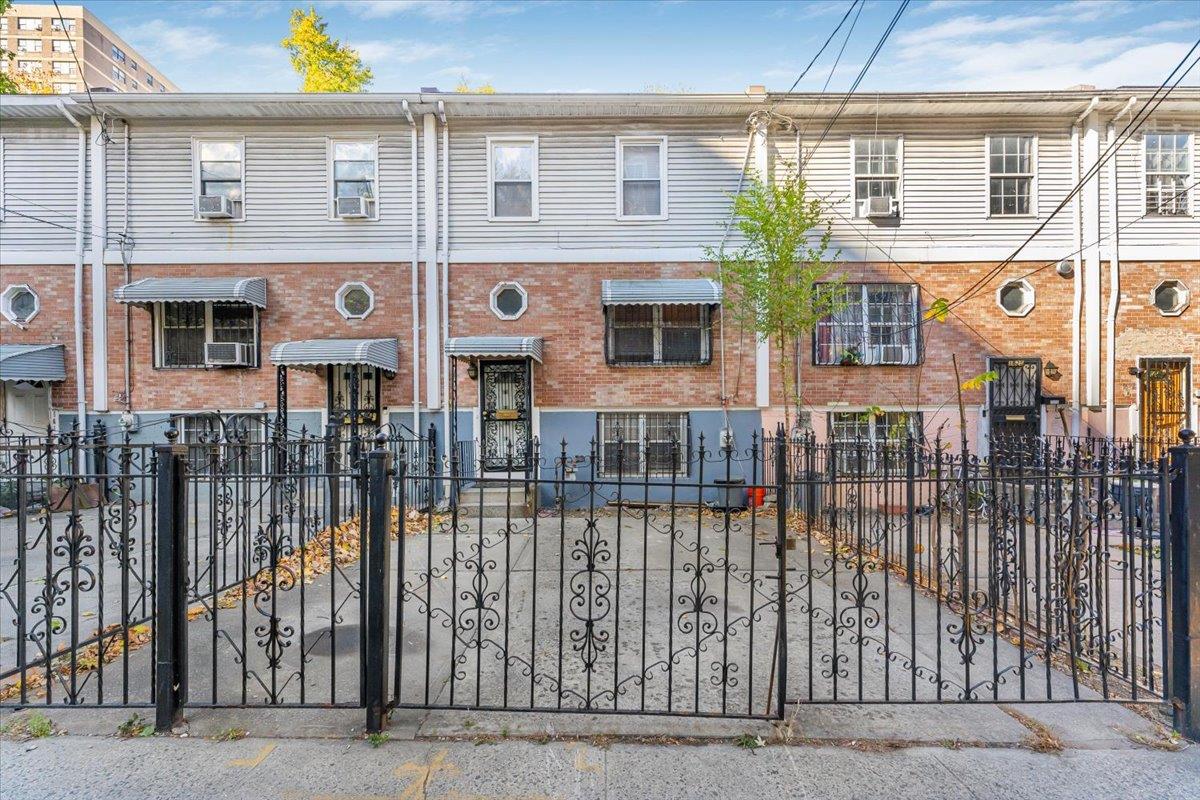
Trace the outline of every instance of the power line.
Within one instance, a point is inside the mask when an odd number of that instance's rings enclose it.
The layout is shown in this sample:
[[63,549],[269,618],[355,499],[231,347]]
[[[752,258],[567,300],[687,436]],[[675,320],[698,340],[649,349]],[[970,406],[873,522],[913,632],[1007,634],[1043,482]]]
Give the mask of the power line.
[[[0,205],[0,209],[6,214],[13,214],[32,221],[38,222],[72,232],[77,232],[89,237],[93,235],[94,230],[83,229],[23,212],[11,207]],[[125,234],[118,232],[112,232],[102,226],[98,228],[109,237],[119,241],[124,241],[130,238]],[[7,196],[22,200],[26,203],[30,201],[8,194]],[[61,213],[47,207],[40,206],[55,213]],[[35,202],[31,205],[40,205]]]
[[[796,79],[784,95],[776,100],[772,107],[775,107],[793,93],[798,85],[811,69],[832,41],[856,7],[859,6],[859,14],[866,0],[852,0],[848,9],[817,52]],[[845,46],[843,43],[843,51]],[[852,24],[851,33],[853,28]]]
[[106,144],[111,141],[104,119],[96,107],[88,82],[86,74],[77,54],[74,41],[70,35],[57,0],[53,0],[56,14],[64,33],[68,34],[67,39],[70,47],[70,51],[77,68],[94,115],[99,122],[101,130],[99,135],[100,141]]

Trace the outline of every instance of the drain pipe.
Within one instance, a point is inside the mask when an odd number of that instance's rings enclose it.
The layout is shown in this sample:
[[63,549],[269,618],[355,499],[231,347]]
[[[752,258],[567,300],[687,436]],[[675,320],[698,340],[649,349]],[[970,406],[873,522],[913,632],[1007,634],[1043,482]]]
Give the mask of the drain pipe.
[[412,396],[413,400],[412,413],[412,433],[418,438],[421,432],[420,417],[421,408],[420,387],[420,324],[418,246],[418,142],[417,125],[407,100],[402,100],[403,112],[411,128],[410,153],[411,228],[410,232],[411,250],[411,290],[410,305],[412,317]]
[[[1106,341],[1105,390],[1106,398],[1105,421],[1107,437],[1115,437],[1115,372],[1116,364],[1115,341],[1115,330],[1120,301],[1119,212],[1117,174],[1117,159],[1113,157],[1108,160],[1109,212],[1111,231],[1109,274],[1110,278],[1109,295],[1106,318]],[[1109,122],[1107,128],[1107,138],[1110,148],[1114,144],[1116,136],[1116,124],[1137,102],[1137,96],[1132,96],[1126,104]]]
[[67,109],[63,101],[59,100],[56,105],[70,123],[77,129],[78,134],[74,273],[74,296],[73,300],[77,430],[86,430],[85,370],[83,361],[84,345],[83,297],[84,293],[84,224],[88,134],[81,124]]
[[[441,314],[442,332],[440,352],[441,365],[443,424],[445,445],[444,451],[448,457],[455,442],[450,441],[451,426],[449,400],[450,396],[449,377],[449,358],[445,350],[449,335],[449,258],[448,254],[449,246],[448,232],[449,228],[449,133],[444,101],[439,100],[437,105],[439,118],[442,128],[442,165],[441,278]],[[450,458],[443,460],[443,471],[449,476]]]
[[[132,283],[131,266],[132,246],[128,235],[130,216],[130,195],[131,187],[130,164],[130,127],[127,120],[122,120],[124,128],[123,167],[124,198],[123,203],[123,227],[120,248],[124,270],[124,285]],[[127,414],[132,411],[131,384],[132,356],[132,337],[131,326],[132,306],[126,302],[124,312],[124,409]]]
[[[1077,192],[1073,204],[1073,235],[1075,247],[1073,257],[1072,346],[1072,415],[1070,436],[1079,436],[1081,419],[1081,321],[1083,297],[1082,272],[1082,207],[1081,192]],[[1080,124],[1099,104],[1099,96],[1094,96],[1084,111],[1077,116],[1071,127],[1071,171],[1072,185],[1077,187],[1080,177]]]

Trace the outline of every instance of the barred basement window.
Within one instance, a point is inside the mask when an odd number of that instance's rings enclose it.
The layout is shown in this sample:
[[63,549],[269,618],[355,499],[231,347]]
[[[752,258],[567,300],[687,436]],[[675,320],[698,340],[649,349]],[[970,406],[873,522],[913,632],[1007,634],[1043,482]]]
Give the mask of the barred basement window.
[[1145,154],[1145,193],[1147,213],[1168,216],[1183,216],[1188,214],[1188,182],[1191,174],[1190,155],[1190,135],[1184,134],[1147,133],[1144,140]]
[[188,460],[190,469],[196,472],[212,471],[214,467],[223,474],[261,474],[263,448],[259,445],[264,441],[266,416],[261,414],[234,414],[200,413],[181,415],[174,418],[175,427],[180,433],[180,442],[188,446]]
[[155,311],[157,341],[155,366],[170,368],[202,368],[206,367],[205,342],[240,343],[250,345],[253,367],[258,365],[258,325],[257,310],[254,306],[244,303],[171,302],[158,304]]
[[921,412],[890,411],[875,415],[866,411],[834,412],[830,417],[830,440],[836,451],[836,468],[840,474],[871,474],[904,475],[907,469],[908,437],[912,436],[915,451],[921,440],[923,426]]
[[818,322],[814,338],[814,363],[821,365],[911,365],[919,363],[918,330],[918,290],[915,284],[848,284],[843,289],[844,309]]
[[606,323],[607,363],[614,365],[703,365],[711,362],[711,306],[695,304],[671,304],[667,305],[616,305],[605,308]]
[[687,475],[689,464],[689,415],[685,412],[600,412],[598,416],[599,439],[601,443],[598,473],[601,477],[631,476],[636,477],[666,477]]

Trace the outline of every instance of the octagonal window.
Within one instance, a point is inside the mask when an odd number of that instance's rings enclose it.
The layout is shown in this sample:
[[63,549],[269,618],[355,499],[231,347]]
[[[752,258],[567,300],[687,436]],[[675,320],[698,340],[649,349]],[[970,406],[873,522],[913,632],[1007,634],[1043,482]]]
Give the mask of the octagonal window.
[[1160,313],[1165,316],[1178,316],[1187,308],[1190,298],[1190,293],[1185,284],[1178,280],[1164,280],[1155,287],[1151,295],[1151,302]]
[[1034,306],[1034,290],[1031,284],[1025,279],[1019,279],[1005,282],[997,292],[997,302],[1001,309],[1009,316],[1018,317],[1026,316]]
[[338,312],[347,319],[362,319],[368,316],[374,310],[374,293],[367,284],[360,282],[351,282],[345,284],[338,290],[335,302]]
[[528,303],[528,297],[526,292],[520,284],[515,282],[502,282],[493,288],[490,298],[490,305],[493,312],[498,318],[505,320],[514,320],[518,318],[526,311]]
[[0,295],[0,311],[6,319],[15,324],[22,326],[28,324],[37,314],[40,310],[40,298],[28,285],[24,284],[10,285]]

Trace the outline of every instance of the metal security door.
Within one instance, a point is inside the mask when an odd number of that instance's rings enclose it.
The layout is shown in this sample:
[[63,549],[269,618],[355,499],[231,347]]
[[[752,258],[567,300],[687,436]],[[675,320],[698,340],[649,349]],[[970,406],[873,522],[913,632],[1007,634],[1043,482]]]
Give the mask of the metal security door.
[[528,467],[530,435],[530,407],[529,360],[515,361],[484,361],[480,363],[481,420],[482,424],[481,439],[483,468],[487,471],[525,471]]
[[988,362],[989,371],[994,371],[997,375],[988,385],[989,432],[991,436],[1035,436],[1040,434],[1041,360],[1037,358],[990,358]]
[[1140,404],[1142,410],[1140,422],[1140,434],[1147,447],[1147,455],[1156,458],[1162,455],[1167,446],[1177,443],[1179,431],[1188,426],[1187,398],[1190,394],[1190,379],[1189,360],[1185,358],[1148,358],[1141,361]]

